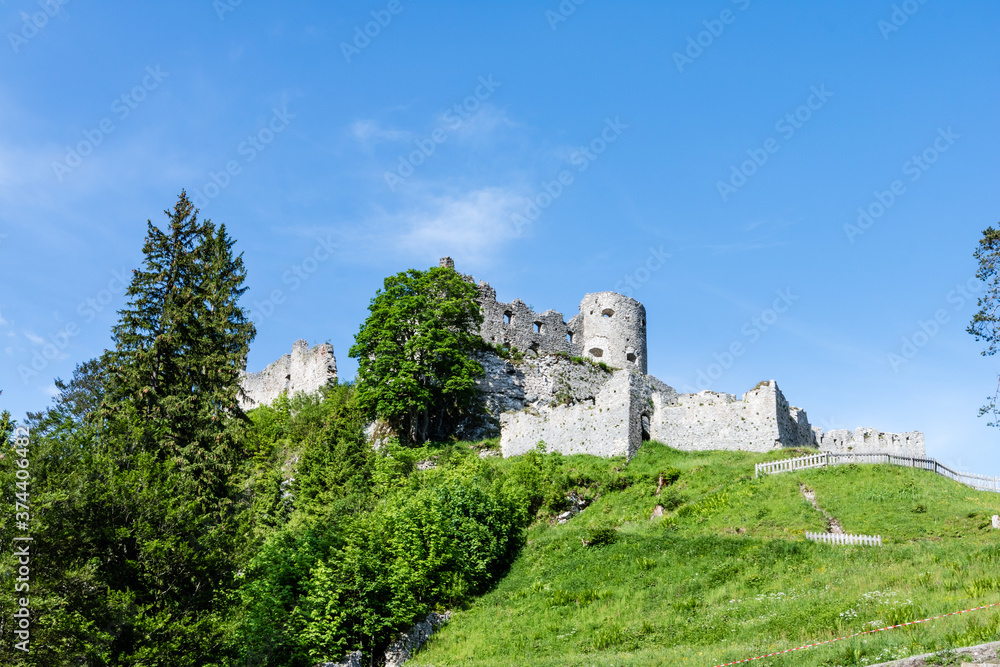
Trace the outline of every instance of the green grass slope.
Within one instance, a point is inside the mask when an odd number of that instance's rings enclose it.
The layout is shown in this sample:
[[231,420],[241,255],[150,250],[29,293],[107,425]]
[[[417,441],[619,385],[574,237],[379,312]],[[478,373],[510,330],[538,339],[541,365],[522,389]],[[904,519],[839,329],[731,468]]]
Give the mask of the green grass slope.
[[[682,452],[648,442],[630,463],[580,456],[555,458],[585,496],[590,479],[611,469],[617,474],[585,511],[560,526],[543,512],[529,531],[528,543],[506,577],[491,591],[454,615],[410,664],[423,667],[524,665],[545,666],[716,665],[897,623],[1000,601],[1000,532],[990,529],[990,515],[1000,512],[1000,494],[977,492],[929,472],[889,466],[840,466],[754,478],[754,463],[791,456],[790,452]],[[754,662],[759,665],[841,665],[872,664],[908,655],[1000,639],[999,607]],[[833,546],[805,541],[805,531],[826,532],[826,519],[802,496],[800,484],[815,490],[817,504],[840,521],[846,533],[882,535],[884,547]],[[677,479],[655,496],[657,478]],[[667,510],[663,517],[649,518],[658,503]]]

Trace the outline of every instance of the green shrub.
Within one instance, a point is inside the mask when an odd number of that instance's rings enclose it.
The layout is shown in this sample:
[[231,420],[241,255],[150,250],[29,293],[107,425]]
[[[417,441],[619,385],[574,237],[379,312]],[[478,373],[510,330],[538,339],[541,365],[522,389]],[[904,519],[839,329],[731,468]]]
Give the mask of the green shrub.
[[617,531],[613,528],[605,527],[599,527],[588,530],[587,535],[584,541],[585,546],[590,547],[600,547],[610,545],[616,542],[618,537]]

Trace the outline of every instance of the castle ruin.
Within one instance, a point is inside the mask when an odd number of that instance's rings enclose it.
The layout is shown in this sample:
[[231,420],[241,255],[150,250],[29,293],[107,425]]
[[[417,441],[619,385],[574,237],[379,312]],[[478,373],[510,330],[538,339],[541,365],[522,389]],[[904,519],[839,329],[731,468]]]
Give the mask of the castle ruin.
[[[485,342],[497,347],[524,352],[524,358],[516,362],[485,351],[479,358],[486,373],[477,383],[485,410],[494,420],[493,428],[479,424],[461,428],[460,436],[469,439],[495,436],[498,424],[503,456],[523,454],[543,442],[549,451],[632,457],[645,440],[655,440],[680,450],[726,449],[762,452],[785,447],[813,447],[837,453],[891,453],[906,456],[925,457],[923,433],[885,433],[873,428],[824,432],[810,425],[805,411],[789,404],[774,380],[764,381],[741,396],[709,391],[684,395],[647,373],[646,311],[640,302],[612,291],[585,294],[577,312],[567,322],[562,313],[550,309],[538,314],[518,298],[509,303],[497,301],[495,289],[485,282],[477,283],[478,300],[484,318],[479,333]],[[330,344],[310,349],[305,341],[296,341],[292,351],[260,372],[244,376],[245,408],[268,403],[283,392],[312,391],[336,379],[336,364]],[[439,265],[455,269],[452,259],[443,258]],[[476,285],[470,275],[462,278]]]

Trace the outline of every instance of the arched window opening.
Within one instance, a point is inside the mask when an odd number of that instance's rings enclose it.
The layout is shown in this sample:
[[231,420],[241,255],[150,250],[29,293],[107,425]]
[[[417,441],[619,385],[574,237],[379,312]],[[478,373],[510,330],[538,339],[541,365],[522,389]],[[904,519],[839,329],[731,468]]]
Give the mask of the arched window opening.
[[609,308],[607,308],[603,310],[602,309],[602,313],[603,317],[609,318],[613,316],[614,314],[614,310]]

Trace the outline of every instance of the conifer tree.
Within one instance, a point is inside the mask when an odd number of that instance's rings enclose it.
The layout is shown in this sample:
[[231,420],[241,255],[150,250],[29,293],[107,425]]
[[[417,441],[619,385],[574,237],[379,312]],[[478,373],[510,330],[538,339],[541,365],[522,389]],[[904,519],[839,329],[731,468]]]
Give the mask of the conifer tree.
[[172,211],[165,211],[169,219],[168,229],[161,230],[148,221],[144,266],[134,272],[127,294],[130,299],[113,331],[114,349],[108,354],[109,378],[103,412],[110,417],[121,413],[123,403],[136,410],[143,421],[141,441],[132,446],[156,451],[161,457],[173,457],[203,493],[220,494],[235,458],[224,431],[228,417],[243,417],[238,401],[239,378],[255,328],[237,302],[246,289],[242,255],[233,257],[233,242],[223,225],[217,228],[211,221],[201,221],[184,191]]

